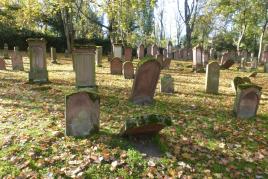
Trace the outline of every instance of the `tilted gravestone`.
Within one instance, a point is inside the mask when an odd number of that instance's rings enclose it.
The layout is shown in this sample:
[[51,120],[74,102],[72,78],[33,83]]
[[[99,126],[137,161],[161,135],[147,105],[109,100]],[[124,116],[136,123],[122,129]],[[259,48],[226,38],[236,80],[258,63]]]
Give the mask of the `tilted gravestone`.
[[235,60],[230,59],[226,60],[226,61],[222,63],[220,67],[222,68],[220,69],[228,69],[233,65],[234,65],[235,62],[233,61]]
[[65,101],[65,107],[66,105],[65,111],[66,133],[67,136],[72,136],[81,137],[90,135],[93,132],[98,132],[99,130],[99,126],[100,104],[100,99],[98,95],[94,93],[90,92],[82,91],[80,92],[74,93],[66,96]]
[[252,84],[239,84],[237,88],[237,92],[234,105],[234,111],[236,115],[237,118],[242,119],[246,119],[251,118],[256,116],[257,111],[261,96],[261,90],[262,88],[256,85]]
[[123,63],[123,74],[125,79],[133,79],[134,77],[134,68],[132,62],[128,61],[127,61]]
[[163,65],[162,63],[163,69],[169,69],[170,68],[171,58],[164,58]]
[[37,39],[31,38],[26,40],[28,44],[29,48],[30,69],[29,76],[29,82],[48,82],[48,75],[46,59],[46,40],[42,38],[41,39]]
[[14,51],[11,56],[12,68],[14,70],[18,70],[22,71],[24,70],[22,56],[18,51],[18,48],[16,47],[14,47]]
[[137,55],[139,60],[140,59],[144,57],[144,45],[142,44],[140,44],[137,50]]
[[218,93],[219,85],[220,69],[220,67],[218,63],[216,62],[212,62],[208,64],[207,63],[206,70],[206,83],[205,87],[206,93],[211,93],[216,94]]
[[160,91],[163,93],[174,93],[174,79],[170,76],[172,75],[167,74],[169,75],[163,75],[165,76],[161,77],[160,82]]
[[193,64],[192,66],[194,71],[197,72],[201,72],[203,70],[202,57],[202,50],[201,46],[197,45],[197,46],[193,48]]
[[122,75],[122,62],[120,58],[117,57],[113,58],[110,62],[110,66],[111,74],[114,75]]
[[76,79],[75,77],[76,86],[77,88],[90,87],[96,87],[95,72],[95,53],[96,47],[92,45],[88,46],[75,46],[73,50],[73,58],[75,69],[75,73]]
[[4,59],[2,58],[0,58],[0,70],[6,70],[6,64]]
[[101,67],[102,65],[102,56],[103,50],[102,46],[96,46],[95,58],[95,62],[96,66]]
[[57,63],[57,59],[56,48],[52,47],[51,47],[50,51],[51,57],[51,63],[57,64],[55,63]]
[[114,58],[117,57],[121,59],[122,59],[122,44],[113,44],[113,56]]
[[231,86],[232,84],[232,88],[235,93],[237,93],[237,89],[238,85],[243,84],[250,84],[251,82],[251,80],[247,77],[243,77],[243,78],[238,76],[236,77],[232,80]]
[[153,58],[149,59],[146,59],[141,61],[138,65],[138,66],[132,88],[132,91],[130,99],[134,104],[143,105],[145,105],[152,104],[155,91],[159,77],[161,69],[161,67],[158,61]]
[[132,48],[130,47],[125,47],[124,52],[124,60],[127,61],[131,61],[132,59]]
[[8,44],[6,42],[4,45],[4,54],[3,52],[4,59],[8,59],[9,57],[8,48]]
[[141,116],[129,118],[125,121],[125,123],[120,132],[120,135],[125,137],[126,136],[138,137],[141,136],[151,136],[155,135],[160,132],[163,128],[167,126],[171,126],[172,124],[171,118],[167,116],[158,115],[154,114],[149,114],[151,115]]

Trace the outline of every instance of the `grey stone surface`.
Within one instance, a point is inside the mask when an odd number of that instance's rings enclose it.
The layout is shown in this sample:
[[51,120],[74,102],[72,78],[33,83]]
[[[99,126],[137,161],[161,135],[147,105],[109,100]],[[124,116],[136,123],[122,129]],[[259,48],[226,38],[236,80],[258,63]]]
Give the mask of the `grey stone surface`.
[[218,93],[219,85],[220,70],[220,66],[219,65],[217,62],[212,62],[208,64],[207,63],[206,70],[206,80],[205,89],[206,93],[211,93],[216,94]]
[[51,46],[50,53],[51,57],[50,55],[51,58],[51,63],[57,63],[57,57],[56,48],[52,47]]
[[165,76],[161,77],[160,82],[160,91],[163,93],[174,93],[174,79],[170,76],[172,75],[163,75]]
[[23,65],[23,61],[22,56],[17,49],[19,48],[14,47],[14,51],[11,56],[12,68],[14,70],[18,70],[23,71],[24,69]]

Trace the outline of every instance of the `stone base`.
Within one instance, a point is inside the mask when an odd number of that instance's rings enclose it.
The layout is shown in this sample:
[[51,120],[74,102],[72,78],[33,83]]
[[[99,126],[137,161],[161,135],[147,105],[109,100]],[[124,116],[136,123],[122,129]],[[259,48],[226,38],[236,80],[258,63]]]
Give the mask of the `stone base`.
[[40,71],[30,71],[29,74],[29,82],[32,83],[44,83],[49,82],[48,77],[48,72],[47,70],[44,70]]

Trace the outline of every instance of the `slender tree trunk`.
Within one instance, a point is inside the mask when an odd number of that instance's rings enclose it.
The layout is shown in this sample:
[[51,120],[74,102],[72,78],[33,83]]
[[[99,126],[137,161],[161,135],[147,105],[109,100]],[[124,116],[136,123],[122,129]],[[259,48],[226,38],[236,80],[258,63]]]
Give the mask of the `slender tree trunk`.
[[244,25],[242,29],[242,33],[241,31],[239,38],[237,42],[237,52],[240,52],[240,46],[244,36],[246,29],[246,25]]
[[266,19],[266,21],[262,28],[262,32],[261,33],[259,46],[258,59],[259,64],[261,61],[263,49],[263,38],[266,31],[267,26],[268,22],[268,19]]
[[68,53],[71,53],[72,51],[72,47],[74,39],[74,35],[71,19],[70,15],[67,8],[62,8],[61,10],[61,14],[64,28],[65,36],[66,37],[67,49]]

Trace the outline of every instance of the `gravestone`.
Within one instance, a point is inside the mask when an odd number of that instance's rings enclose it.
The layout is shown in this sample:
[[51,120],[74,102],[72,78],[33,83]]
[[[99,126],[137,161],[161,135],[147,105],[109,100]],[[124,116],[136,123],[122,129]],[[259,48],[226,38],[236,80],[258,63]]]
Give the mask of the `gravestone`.
[[165,93],[174,93],[174,79],[170,76],[172,75],[167,74],[169,75],[164,75],[160,80],[160,92]]
[[164,58],[163,65],[163,69],[169,69],[170,68],[171,58]]
[[142,44],[140,44],[137,50],[137,55],[139,60],[140,59],[144,57],[144,45]]
[[[221,56],[221,60],[220,65],[224,64],[224,62],[225,64],[228,59],[229,61],[229,53],[227,52],[223,52]],[[219,53],[217,56],[219,57]]]
[[234,65],[235,62],[233,61],[235,60],[230,59],[226,60],[226,61],[222,63],[220,67],[222,68],[220,69],[228,69],[233,65]]
[[245,58],[242,57],[241,59],[239,71],[246,71],[246,62]]
[[65,58],[69,58],[69,53],[67,49],[65,49],[64,56]]
[[268,62],[267,62],[265,63],[264,64],[264,73],[268,73]]
[[117,57],[113,58],[110,62],[110,66],[111,74],[114,75],[122,75],[122,62],[120,58]]
[[167,50],[168,49],[163,49],[163,54],[164,58],[167,58],[168,55]]
[[0,70],[6,70],[6,64],[4,58],[1,58],[0,56]]
[[125,47],[124,52],[124,60],[127,61],[131,61],[132,59],[132,48],[130,47]]
[[151,49],[151,54],[152,56],[156,56],[158,53],[158,48],[156,44],[154,44]]
[[9,57],[8,48],[8,44],[6,43],[4,43],[4,54],[3,52],[4,59],[8,59]]
[[171,118],[167,116],[152,114],[149,115],[134,117],[126,119],[125,123],[120,132],[120,135],[125,137],[128,136],[136,137],[140,136],[144,137],[145,136],[152,136],[158,134],[163,128],[167,126],[171,126],[172,124]]
[[96,66],[101,67],[102,65],[102,59],[103,47],[101,46],[96,46],[95,58],[95,62]]
[[143,105],[145,105],[152,104],[155,91],[159,77],[161,69],[161,67],[158,61],[153,58],[149,59],[143,60],[138,64],[138,66],[132,88],[132,91],[130,99],[134,104]]
[[46,59],[46,40],[42,38],[40,39],[30,38],[26,40],[28,44],[29,48],[30,69],[29,76],[29,82],[48,82],[48,75]]
[[120,44],[113,44],[113,56],[114,58],[117,57],[121,59],[122,59],[122,45]]
[[205,87],[206,93],[211,93],[216,94],[218,93],[219,85],[220,69],[220,67],[218,63],[216,62],[212,62],[208,64],[207,63],[206,70],[206,83]]
[[56,64],[57,63],[57,59],[56,48],[52,47],[51,47],[50,52],[51,50],[51,63],[52,63]]
[[76,86],[77,88],[90,87],[96,87],[95,72],[95,53],[96,47],[92,45],[82,46],[77,45],[77,46],[74,47],[73,52],[73,58],[75,69],[75,78]]
[[252,59],[251,64],[251,70],[256,70],[258,67],[258,62],[256,58],[252,58],[251,61]]
[[173,58],[172,51],[172,46],[173,46],[171,41],[169,41],[167,47],[167,58],[171,58],[172,59]]
[[256,85],[252,84],[239,84],[237,88],[237,92],[235,101],[234,106],[234,111],[238,119],[246,119],[251,118],[256,116],[257,111],[261,96],[261,90],[262,88]]
[[206,67],[207,63],[208,65],[209,59],[209,54],[207,50],[204,50],[202,54],[202,62],[204,67]]
[[152,52],[151,54],[152,50],[152,46],[150,45],[149,45],[146,50],[146,55],[148,56],[152,56]]
[[243,84],[251,84],[251,80],[247,77],[243,77],[243,78],[237,76],[237,77],[234,78],[231,85],[232,85],[232,88],[235,93],[237,93],[237,89],[238,85]]
[[127,61],[123,63],[123,74],[125,79],[133,79],[134,77],[134,68],[132,62],[128,61]]
[[193,48],[193,64],[192,66],[194,71],[197,72],[201,71],[203,69],[202,58],[202,50],[201,46],[197,45],[197,46]]
[[11,57],[12,67],[13,70],[18,70],[22,71],[24,70],[22,56],[18,51],[18,48],[16,47],[14,47],[14,52],[13,52]]
[[83,91],[75,93],[66,96],[65,100],[65,104],[66,108],[65,111],[66,131],[66,135],[68,136],[72,136],[81,137],[90,135],[93,132],[97,132],[99,131],[99,127],[100,105],[100,99],[98,95],[94,93],[90,92]]

